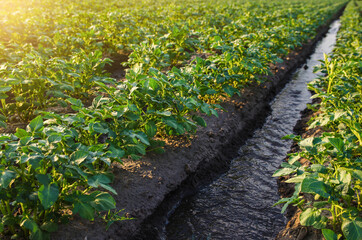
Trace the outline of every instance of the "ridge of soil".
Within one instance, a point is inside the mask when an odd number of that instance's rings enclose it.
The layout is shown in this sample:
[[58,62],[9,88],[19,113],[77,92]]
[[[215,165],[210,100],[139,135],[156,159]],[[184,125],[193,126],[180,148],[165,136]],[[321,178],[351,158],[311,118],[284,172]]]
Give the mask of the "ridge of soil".
[[125,216],[135,219],[113,223],[107,232],[105,228],[105,224],[98,220],[91,222],[84,220],[76,215],[69,225],[61,225],[51,239],[85,239],[89,240],[114,239],[158,239],[159,233],[162,229],[162,223],[177,202],[184,197],[194,192],[201,186],[227,170],[231,159],[236,155],[239,148],[252,134],[254,130],[262,125],[270,110],[269,103],[287,82],[292,72],[304,62],[314,49],[315,45],[329,29],[329,24],[340,16],[344,9],[344,6],[324,25],[319,28],[317,36],[302,47],[291,53],[285,58],[283,63],[274,66],[273,75],[267,77],[267,81],[261,85],[251,85],[241,91],[241,97],[234,97],[223,102],[222,106],[226,111],[218,111],[219,117],[206,117],[207,127],[198,129],[196,135],[189,141],[176,141],[178,144],[166,145],[164,154],[150,154],[137,161],[125,159],[123,164],[113,164],[115,179],[112,186],[119,194],[114,196],[117,203],[117,207],[124,210]]

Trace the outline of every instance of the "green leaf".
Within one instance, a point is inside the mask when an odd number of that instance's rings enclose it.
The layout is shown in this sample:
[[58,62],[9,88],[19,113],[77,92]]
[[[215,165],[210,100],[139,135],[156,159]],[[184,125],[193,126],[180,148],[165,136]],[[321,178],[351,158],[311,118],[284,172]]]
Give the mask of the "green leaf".
[[26,216],[26,217],[23,218],[20,224],[21,227],[25,227],[27,229],[31,232],[33,233],[39,230],[39,228],[36,222],[32,219]]
[[325,239],[326,240],[338,240],[338,237],[332,230],[328,229],[322,229],[322,233]]
[[[210,108],[211,114],[215,116],[216,117],[218,117],[219,116],[217,110],[216,110],[212,108]],[[214,106],[215,106],[215,105],[214,104]],[[220,107],[220,109],[221,109],[221,108]]]
[[19,142],[22,146],[24,146],[28,145],[28,143],[32,140],[34,139],[30,136],[25,136],[27,137],[22,137]]
[[103,83],[98,81],[94,81],[95,84],[105,89],[107,89],[107,86]]
[[109,149],[108,154],[107,156],[113,158],[121,158],[125,155],[125,151],[121,149],[111,146]]
[[148,86],[153,90],[157,90],[155,89],[159,88],[159,86],[158,81],[152,78],[149,78],[148,81]]
[[289,168],[282,168],[277,170],[276,170],[273,175],[273,177],[276,177],[288,175],[296,171],[295,169]]
[[28,162],[30,159],[28,154],[23,154],[25,155],[22,155],[20,159],[20,163],[23,163],[21,164]]
[[305,175],[299,175],[301,176],[297,176],[289,179],[284,182],[288,183],[302,183],[303,181],[306,177]]
[[302,138],[298,135],[290,134],[288,135],[286,135],[282,137],[283,140],[288,139],[290,139],[296,141],[300,141],[301,139]]
[[111,162],[112,163],[110,158],[106,157],[101,157],[99,160],[103,161],[105,163],[109,166],[111,166]]
[[30,128],[31,132],[38,132],[43,126],[43,118],[40,116],[37,117],[30,122],[28,126]]
[[298,201],[298,199],[296,195],[291,196],[293,197],[287,198],[283,198],[281,199],[273,205],[273,207],[277,205],[285,203],[284,204],[284,206],[282,208],[281,213],[284,213],[289,205]]
[[128,119],[133,121],[137,121],[140,117],[138,114],[131,112],[127,112],[124,116],[128,118]]
[[84,106],[81,100],[79,99],[72,98],[68,98],[66,101],[70,103],[72,105],[78,107],[82,107]]
[[348,125],[349,125],[350,129],[355,136],[356,136],[359,141],[359,145],[362,146],[362,132],[360,124],[358,122],[354,122],[350,121]]
[[330,203],[327,201],[315,201],[313,204],[314,207],[318,208],[322,208],[328,204]]
[[8,215],[4,215],[1,220],[2,224],[5,226],[9,226],[13,225],[18,224],[18,222],[19,220],[15,217],[13,215],[7,214]]
[[176,129],[178,128],[178,124],[176,120],[169,118],[170,119],[162,118],[162,121],[167,125],[172,128]]
[[157,131],[157,127],[155,123],[153,122],[155,121],[149,121],[145,126],[145,130],[147,135],[152,138],[152,137],[156,135]]
[[62,141],[62,136],[60,134],[56,133],[55,133],[53,134],[52,134],[47,138],[48,144],[52,144],[50,143],[54,144]]
[[68,91],[73,92],[76,90],[73,88],[73,86],[65,84],[63,84],[60,86],[60,90],[64,91]]
[[344,110],[340,109],[336,110],[332,113],[333,120],[336,120],[342,116],[347,114],[348,113]]
[[78,165],[79,165],[86,159],[89,154],[88,152],[81,150],[79,150],[75,152],[70,155],[70,160],[74,162]]
[[42,150],[40,148],[33,145],[32,146],[28,146],[28,149],[36,153],[42,154]]
[[238,90],[229,85],[224,85],[223,88],[223,89],[231,98],[237,91]]
[[308,137],[310,138],[303,139],[303,140],[299,142],[299,146],[307,148],[307,147],[311,147],[315,146],[313,144],[314,138],[312,137]]
[[206,114],[210,116],[211,114],[211,109],[212,109],[209,104],[204,103],[204,104],[201,105],[201,111]]
[[58,229],[58,224],[54,222],[52,222],[48,221],[50,222],[44,222],[42,226],[40,228],[43,230],[51,233],[52,232],[56,232]]
[[110,131],[109,130],[105,128],[99,123],[90,123],[89,126],[90,130],[93,132],[99,133],[106,134]]
[[143,155],[147,154],[146,153],[145,147],[146,148],[143,144],[136,144],[138,145],[134,145],[134,147],[137,153],[139,153]]
[[216,90],[209,88],[211,89],[208,89],[205,93],[205,94],[212,95],[216,94],[218,92]]
[[340,152],[343,153],[344,149],[344,143],[342,139],[338,138],[330,138],[328,139],[331,144]]
[[342,227],[342,231],[347,240],[358,240],[362,239],[362,218],[360,217],[358,217],[354,220],[352,220],[348,218],[343,218],[342,224],[341,229]]
[[116,205],[116,203],[112,196],[108,193],[103,192],[99,193],[95,196],[95,200],[91,202],[91,205],[98,211],[107,211],[113,209],[115,209]]
[[115,189],[110,186],[106,184],[100,183],[99,185],[103,188],[111,192],[116,195],[118,195],[118,194],[115,190]]
[[4,171],[0,171],[0,188],[2,188],[4,189],[8,187],[12,180],[16,178],[16,173],[14,171],[8,170],[2,170]]
[[328,218],[325,216],[318,215],[320,216],[316,219],[319,220],[313,224],[313,227],[317,229],[322,229],[326,227],[328,222]]
[[343,169],[338,169],[339,174],[338,175],[338,180],[344,184],[350,185],[352,180],[352,175],[350,173]]
[[10,91],[12,88],[13,87],[7,86],[6,87],[4,86],[2,87],[0,87],[0,93],[4,93]]
[[0,92],[0,99],[7,99],[9,96],[7,94],[3,93]]
[[207,125],[205,121],[202,117],[194,115],[192,118],[197,124],[203,127],[206,127]]
[[5,142],[7,142],[8,141],[13,139],[9,136],[3,135],[2,137],[0,134],[0,141]]
[[150,144],[150,143],[147,136],[144,132],[138,131],[135,135],[135,137],[139,139],[143,144],[144,142],[144,144],[149,146]]
[[7,117],[3,116],[5,115],[0,114],[0,120],[2,121],[6,121],[7,119]]
[[68,73],[66,74],[75,78],[80,78],[81,76],[79,74],[75,73]]
[[93,207],[89,204],[84,202],[79,201],[74,204],[73,212],[74,214],[79,213],[79,214],[81,217],[89,220],[92,221],[94,220],[95,211]]
[[330,195],[327,190],[327,187],[324,182],[318,180],[310,177],[305,177],[302,183],[301,191],[307,193],[319,194],[320,195],[325,198],[328,198]]
[[288,161],[288,163],[293,165],[295,163],[301,158],[300,155],[293,155],[295,156],[291,156]]
[[275,61],[278,63],[283,63],[283,59],[279,58],[278,57]]
[[328,171],[328,169],[324,166],[320,164],[314,164],[310,167],[314,172],[323,173],[327,173]]
[[20,128],[18,128],[17,127],[16,132],[14,135],[19,138],[19,139],[27,136],[31,136],[31,134],[25,130]]
[[0,120],[0,128],[6,128],[7,126],[7,124],[3,121]]
[[108,184],[112,182],[106,175],[103,175],[99,174],[101,175],[96,175],[89,178],[88,179],[88,185],[93,187],[98,188],[99,186],[105,188],[107,190],[108,190],[117,195],[117,192],[111,187]]
[[318,229],[325,228],[327,224],[328,219],[324,216],[321,216],[321,210],[313,208],[307,208],[300,216],[300,221],[301,225],[306,226],[312,226]]
[[[67,167],[69,169],[75,170],[77,173],[85,179],[87,179],[88,175],[87,177],[87,173],[83,172],[79,167],[72,165],[65,165],[65,167]],[[80,178],[79,176],[78,178]]]
[[54,204],[58,198],[59,194],[59,188],[54,182],[53,184],[47,185],[43,185],[39,188],[38,195],[40,201],[44,208],[47,209],[54,205]]
[[161,111],[156,111],[156,114],[163,116],[170,116],[173,114],[169,111],[167,111],[159,112]]
[[359,179],[361,182],[362,180],[362,171],[357,169],[354,169],[352,173],[353,177]]
[[29,156],[27,162],[28,160],[33,169],[37,169],[43,167],[41,166],[41,162],[43,158],[43,157],[39,155],[32,155],[34,156]]
[[38,229],[38,230],[30,234],[30,240],[50,240],[50,236],[49,233],[41,231],[41,229]]
[[49,185],[51,182],[51,177],[47,174],[37,174],[36,177],[39,182],[44,185]]

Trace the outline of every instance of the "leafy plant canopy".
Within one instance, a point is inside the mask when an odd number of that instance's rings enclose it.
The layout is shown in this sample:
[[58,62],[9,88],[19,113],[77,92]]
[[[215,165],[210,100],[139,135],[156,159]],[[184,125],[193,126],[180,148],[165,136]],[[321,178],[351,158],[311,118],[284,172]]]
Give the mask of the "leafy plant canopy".
[[[14,123],[20,122],[28,125],[0,136],[0,209],[1,215],[0,232],[18,238],[46,239],[57,229],[57,225],[76,213],[91,221],[105,212],[110,214],[101,217],[109,223],[123,219],[116,208],[113,195],[118,193],[112,187],[112,162],[122,162],[123,158],[139,159],[148,152],[163,152],[163,142],[157,139],[171,135],[193,134],[199,126],[207,126],[203,116],[216,115],[221,99],[240,93],[241,89],[250,84],[260,84],[271,71],[270,66],[283,60],[287,54],[315,36],[317,29],[345,4],[347,0],[283,0],[279,1],[209,0],[108,1],[92,0],[79,1],[65,0],[2,0],[0,10],[0,126],[3,130]],[[340,135],[327,138],[330,147],[337,146],[336,155],[350,147]],[[326,197],[330,194],[328,185],[311,182],[303,187],[313,192],[313,185],[322,186],[321,196]],[[116,79],[108,72],[110,68],[127,69],[124,78]],[[354,176],[348,165],[343,176]],[[347,123],[354,129],[358,129],[358,123]],[[345,229],[352,229],[354,225],[345,223]],[[116,59],[126,58],[122,64]]]

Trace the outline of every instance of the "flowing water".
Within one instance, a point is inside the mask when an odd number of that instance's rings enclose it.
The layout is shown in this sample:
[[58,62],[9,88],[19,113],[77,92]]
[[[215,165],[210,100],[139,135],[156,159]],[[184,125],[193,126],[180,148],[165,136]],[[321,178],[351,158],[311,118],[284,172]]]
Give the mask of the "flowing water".
[[291,141],[281,140],[283,136],[293,133],[293,128],[300,117],[300,111],[306,108],[306,104],[311,100],[306,84],[317,77],[313,72],[313,66],[318,65],[320,59],[324,58],[322,53],[330,53],[333,49],[340,24],[339,19],[331,24],[329,32],[317,45],[315,51],[307,62],[305,66],[297,70],[293,75],[291,80],[276,97],[271,104],[272,112],[261,129],[256,130],[253,136],[239,149],[239,157],[232,160],[229,171],[221,176],[212,183],[202,189],[196,194],[183,200],[168,220],[163,238],[168,239],[239,239],[248,240],[273,239],[276,235],[285,225],[286,219],[280,212],[280,208],[271,206],[279,199],[276,179],[272,177],[273,172],[279,167],[291,146]]

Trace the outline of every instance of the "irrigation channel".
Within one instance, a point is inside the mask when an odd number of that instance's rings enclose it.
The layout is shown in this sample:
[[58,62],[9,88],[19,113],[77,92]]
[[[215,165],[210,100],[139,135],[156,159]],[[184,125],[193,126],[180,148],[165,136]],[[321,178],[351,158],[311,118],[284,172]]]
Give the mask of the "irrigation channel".
[[323,53],[331,53],[336,40],[336,36],[341,23],[337,20],[332,23],[328,33],[317,45],[314,52],[303,67],[297,69],[289,83],[285,87],[275,98],[271,104],[272,111],[262,128],[256,130],[253,136],[239,149],[239,156],[231,161],[230,169],[209,185],[201,189],[194,195],[182,200],[169,217],[161,237],[163,239],[273,239],[286,223],[284,215],[280,213],[280,208],[271,206],[279,199],[276,179],[272,177],[273,172],[279,167],[291,146],[291,141],[281,140],[282,137],[293,132],[293,128],[300,117],[300,113],[310,101],[311,94],[307,89],[307,83],[318,76],[313,72],[313,66],[320,64],[318,60],[323,59]]

